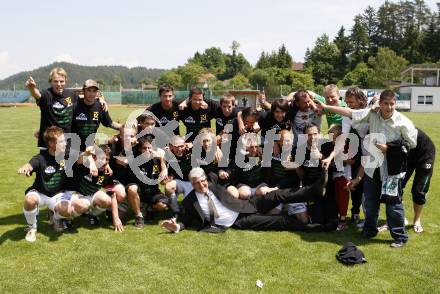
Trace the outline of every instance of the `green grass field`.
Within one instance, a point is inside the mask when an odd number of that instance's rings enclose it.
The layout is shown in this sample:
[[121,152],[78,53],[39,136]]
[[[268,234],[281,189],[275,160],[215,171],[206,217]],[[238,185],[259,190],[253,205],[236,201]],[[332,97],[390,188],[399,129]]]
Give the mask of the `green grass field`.
[[[25,219],[22,214],[22,205],[25,188],[29,186],[34,179],[16,175],[17,168],[38,152],[33,134],[39,125],[39,111],[36,107],[0,108],[1,125],[0,130],[0,293],[23,292],[113,292],[186,293],[190,292],[207,293],[241,293],[248,292],[291,293],[307,292],[314,293],[402,293],[437,293],[440,288],[440,205],[439,162],[436,163],[429,198],[423,214],[424,234],[418,235],[409,229],[410,241],[402,250],[389,248],[391,238],[388,231],[371,240],[363,240],[356,229],[351,227],[347,231],[326,233],[262,232],[228,230],[225,234],[211,235],[188,230],[178,234],[169,234],[160,229],[157,223],[145,226],[143,230],[133,228],[133,219],[129,220],[123,234],[117,234],[106,224],[99,228],[91,228],[82,218],[76,221],[77,230],[72,233],[57,234],[47,225],[45,208],[39,216],[39,229],[36,242],[31,244],[24,240]],[[354,241],[365,254],[368,262],[362,266],[346,267],[337,262],[334,255],[346,241]],[[440,142],[440,114],[407,114],[417,126],[426,131],[438,146]],[[134,108],[111,107],[112,119],[123,121]],[[405,195],[406,216],[411,221],[413,216],[411,197],[407,188]],[[258,289],[255,282],[259,279],[265,283],[263,289]],[[383,223],[384,216],[382,208],[381,218]]]

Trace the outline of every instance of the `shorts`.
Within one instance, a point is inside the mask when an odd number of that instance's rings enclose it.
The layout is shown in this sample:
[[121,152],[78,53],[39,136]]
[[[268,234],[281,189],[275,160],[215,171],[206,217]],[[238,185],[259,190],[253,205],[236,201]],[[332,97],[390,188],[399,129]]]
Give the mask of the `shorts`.
[[191,182],[187,181],[184,181],[179,179],[175,179],[176,183],[176,193],[177,195],[181,193],[184,195],[184,199],[193,189]]
[[42,193],[41,193],[34,189],[28,189],[26,192],[25,198],[28,195],[32,194],[37,196],[38,200],[38,207],[42,206],[46,206],[50,208],[51,209],[53,209],[54,205],[54,204],[51,203],[55,200],[53,200],[53,197],[50,197]]
[[123,187],[123,186],[120,182],[116,181],[115,180],[112,184],[106,185],[103,187],[105,191],[108,195],[112,195],[114,193],[117,186],[120,185]]
[[62,202],[71,202],[74,200],[76,200],[83,196],[79,193],[75,191],[63,191],[53,196],[51,204],[53,204],[53,205],[52,209],[49,205],[49,208],[53,210],[54,207],[58,204]]
[[287,205],[287,209],[288,215],[293,215],[301,213],[307,212],[307,207],[305,203],[290,203],[288,204]]
[[416,166],[409,163],[406,174],[402,184],[403,188],[404,188],[414,172],[415,172],[412,188],[411,190],[413,202],[418,205],[422,205],[426,203],[427,194],[430,186],[430,183],[433,172],[433,162],[430,161]]
[[129,184],[128,183],[127,188],[130,186],[135,185],[138,187],[138,194],[141,202],[146,203],[150,205],[153,205],[159,202],[161,202],[165,204],[168,204],[169,200],[160,190],[151,189],[147,189],[143,188],[136,184]]

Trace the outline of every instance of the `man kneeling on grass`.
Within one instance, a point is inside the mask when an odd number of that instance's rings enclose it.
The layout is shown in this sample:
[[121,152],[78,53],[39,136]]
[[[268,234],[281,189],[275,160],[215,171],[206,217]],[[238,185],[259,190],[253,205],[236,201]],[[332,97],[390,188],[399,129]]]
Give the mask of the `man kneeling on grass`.
[[[98,215],[111,207],[114,227],[117,232],[123,231],[123,226],[118,215],[118,199],[123,199],[126,197],[125,188],[122,184],[112,178],[106,171],[109,167],[108,166],[111,154],[111,148],[107,145],[100,145],[98,149],[97,145],[88,147],[73,167],[74,176],[68,182],[68,191],[56,198],[55,212],[56,210],[55,218],[66,218],[70,219],[84,213],[88,214],[90,224],[95,226],[99,225],[99,220]],[[101,188],[111,186],[111,196],[102,190]],[[84,165],[85,161],[89,168]]]
[[23,211],[25,217],[28,225],[26,229],[27,233],[25,239],[30,242],[36,241],[37,223],[37,217],[40,207],[47,206],[52,210],[54,209],[54,196],[62,190],[66,179],[66,175],[64,167],[64,160],[58,163],[55,158],[58,154],[64,154],[66,145],[64,133],[62,129],[56,126],[53,126],[46,129],[43,136],[45,143],[49,149],[42,150],[40,154],[36,155],[27,163],[18,169],[18,173],[28,176],[35,172],[36,176],[33,185],[26,190]]
[[313,185],[298,189],[277,190],[269,192],[261,197],[252,197],[248,199],[238,199],[231,195],[223,186],[218,184],[217,176],[213,173],[209,174],[210,181],[208,184],[208,179],[203,169],[197,167],[192,169],[189,175],[190,180],[194,189],[182,202],[183,209],[178,223],[175,218],[162,222],[161,226],[165,229],[171,232],[177,233],[188,227],[194,226],[202,231],[214,233],[223,232],[228,228],[233,226],[239,229],[262,230],[305,230],[320,229],[320,225],[300,224],[296,218],[285,215],[272,215],[267,213],[281,203],[286,203],[303,202],[315,200],[323,196],[326,178],[324,174],[322,178]]

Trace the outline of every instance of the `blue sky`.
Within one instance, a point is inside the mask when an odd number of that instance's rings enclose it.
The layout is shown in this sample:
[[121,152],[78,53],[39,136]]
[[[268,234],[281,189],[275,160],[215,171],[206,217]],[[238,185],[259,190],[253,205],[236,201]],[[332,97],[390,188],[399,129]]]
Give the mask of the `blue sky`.
[[[0,13],[0,79],[23,70],[30,70],[57,61],[67,61],[87,65],[118,64],[130,66],[142,66],[160,68],[171,68],[182,64],[197,51],[213,46],[219,47],[228,52],[232,40],[237,40],[241,44],[240,51],[254,64],[263,50],[269,51],[276,50],[283,42],[296,61],[302,61],[306,48],[312,47],[317,37],[324,33],[333,38],[342,24],[349,29],[353,23],[353,17],[370,5],[377,8],[384,0],[359,1],[335,0],[281,1],[243,0],[203,1],[197,0],[175,1],[140,1],[136,0],[116,1],[86,1],[82,0],[70,1],[57,0],[25,1],[15,0],[2,3]],[[435,3],[440,0],[425,1],[432,9],[436,9]]]

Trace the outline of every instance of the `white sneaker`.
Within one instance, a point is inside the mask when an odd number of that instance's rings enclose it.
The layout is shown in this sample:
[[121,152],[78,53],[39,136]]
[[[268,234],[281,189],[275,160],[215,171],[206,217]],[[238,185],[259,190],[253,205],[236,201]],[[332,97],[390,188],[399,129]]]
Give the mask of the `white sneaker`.
[[387,224],[385,224],[377,228],[379,233],[382,232],[387,231],[389,228]]
[[358,223],[356,225],[357,228],[362,229],[363,228],[365,224],[365,220],[364,220],[362,221],[361,221]]
[[405,217],[404,220],[404,224],[406,227],[409,223],[408,219]]
[[34,242],[36,241],[36,237],[37,229],[35,228],[30,227],[27,229],[27,233],[25,237],[25,240],[29,242]]

